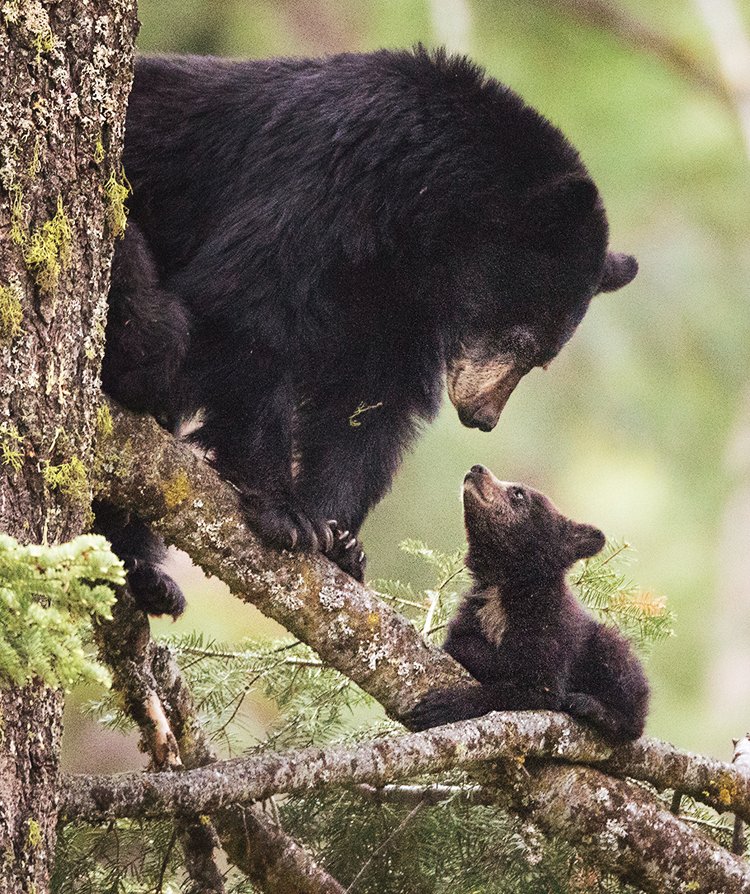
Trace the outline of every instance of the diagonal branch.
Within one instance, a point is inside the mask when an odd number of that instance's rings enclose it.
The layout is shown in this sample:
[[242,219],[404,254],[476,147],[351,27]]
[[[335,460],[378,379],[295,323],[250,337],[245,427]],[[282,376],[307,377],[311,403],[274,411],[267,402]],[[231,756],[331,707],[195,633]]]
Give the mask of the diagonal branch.
[[[100,448],[96,487],[100,496],[139,514],[212,575],[220,577],[240,599],[253,603],[317,651],[324,663],[342,672],[381,702],[391,716],[403,719],[429,689],[471,679],[447,654],[425,642],[409,622],[386,606],[375,594],[353,581],[321,556],[281,553],[264,548],[243,524],[235,491],[149,419],[138,418],[112,405],[113,433]],[[495,724],[506,725],[513,720],[532,735],[513,755],[552,755],[577,762],[600,764],[605,771],[628,777],[640,775],[658,787],[678,787],[719,809],[748,810],[748,777],[723,764],[678,751],[665,744],[644,740],[616,752],[565,716],[529,713],[495,716],[470,722],[488,736]],[[243,772],[238,788],[225,787],[226,777],[212,790],[205,788],[217,768],[192,772],[206,775],[169,774],[175,809],[196,810],[217,811],[237,794],[252,801],[276,790],[288,791],[282,779],[256,778],[253,788]],[[124,802],[137,791],[141,808],[166,784],[163,777],[152,790],[117,788],[122,782],[101,778],[92,786],[92,779],[78,781],[82,801],[75,801],[75,782],[70,779],[68,809],[73,814],[87,801],[92,817],[113,811],[133,812]],[[528,775],[530,819],[553,832],[558,819],[560,836],[578,843],[574,817],[565,823],[557,816],[563,801],[550,808],[541,786],[549,782],[547,776]],[[673,818],[685,846],[670,852],[675,861],[670,870],[689,883],[698,868],[690,862],[698,847],[687,846],[698,833]],[[647,890],[660,890],[649,880],[663,870],[647,868],[651,858],[643,848],[634,846],[620,868],[611,870],[629,878],[637,876],[634,867],[640,858]],[[579,779],[582,789],[578,796],[596,800],[596,791],[591,791],[592,772],[584,768],[564,769],[551,763],[543,771],[557,781]],[[595,839],[587,842],[589,858],[609,865],[608,842]],[[704,848],[713,848],[715,865],[724,865],[725,850],[702,839]],[[609,821],[618,822],[617,801],[598,813]],[[643,791],[632,789],[656,811],[662,810],[658,800]],[[439,763],[408,764],[409,774],[422,765],[427,772],[446,765]],[[740,890],[731,879],[735,864],[727,864],[727,891]],[[182,788],[180,779],[202,780],[191,793]],[[326,772],[308,753],[309,772]],[[507,759],[509,752],[500,748],[494,756]],[[361,783],[380,784],[371,778],[356,777]],[[524,812],[520,803],[510,803],[513,812]],[[480,761],[481,742],[472,756]],[[671,888],[666,875],[661,891]],[[701,885],[691,890],[711,891]],[[382,741],[372,748],[387,748]],[[463,758],[454,753],[454,764]]]
[[641,52],[654,56],[694,86],[715,96],[729,106],[732,102],[730,93],[722,80],[713,73],[693,54],[667,35],[646,24],[618,5],[607,0],[537,0],[537,2],[581,23],[612,35],[621,42]]
[[345,674],[384,705],[390,715],[404,717],[430,688],[469,681],[469,676],[451,657],[419,636],[409,621],[320,555],[276,552],[263,546],[244,524],[234,488],[218,478],[216,473],[147,418],[134,416],[111,404],[114,432],[100,445],[98,495],[137,514],[187,554],[209,574],[221,578],[239,598],[253,604],[319,653],[327,665]]

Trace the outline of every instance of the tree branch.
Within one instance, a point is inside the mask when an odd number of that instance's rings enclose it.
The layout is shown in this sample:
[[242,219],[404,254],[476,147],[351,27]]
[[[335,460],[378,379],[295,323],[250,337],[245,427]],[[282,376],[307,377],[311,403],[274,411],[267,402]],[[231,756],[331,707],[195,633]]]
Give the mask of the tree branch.
[[694,86],[713,95],[728,105],[732,105],[732,98],[724,82],[703,65],[694,55],[668,36],[644,23],[617,5],[606,0],[537,0],[540,4],[554,9],[565,16],[614,36],[621,42],[639,51],[656,57]]
[[[589,768],[538,762],[538,757],[582,756],[596,738],[583,732],[581,746],[572,741],[558,714],[522,711],[516,714],[497,714],[424,732],[377,740],[354,748],[312,748],[214,763],[209,767],[181,773],[67,777],[62,788],[62,814],[95,822],[127,816],[147,817],[174,814],[215,813],[232,804],[248,804],[274,794],[306,791],[336,785],[382,786],[395,779],[459,768],[476,768],[480,764],[502,759],[503,763],[485,773],[490,782],[481,788],[477,803],[493,802],[531,820],[547,833],[562,836],[602,866],[645,891],[679,890],[686,882],[694,892],[722,891],[726,894],[750,891],[750,866],[691,829],[643,789]],[[523,755],[537,758],[529,764]]]
[[661,742],[644,740],[613,752],[593,733],[555,712],[499,712],[420,733],[375,740],[353,750],[342,747],[326,749],[312,748],[214,763],[209,769],[165,776],[137,774],[117,776],[70,776],[65,780],[63,803],[66,816],[97,821],[125,816],[151,816],[160,811],[174,814],[214,812],[229,804],[250,803],[278,794],[317,788],[324,785],[365,784],[378,787],[396,779],[501,759],[511,765],[541,758],[598,765],[603,771],[651,782],[658,788],[675,788],[712,803],[717,811],[731,811],[750,819],[750,774],[734,765],[672,749]]
[[[391,716],[403,719],[429,689],[471,679],[447,654],[425,642],[407,620],[393,611],[374,594],[339,571],[322,556],[282,553],[264,548],[243,523],[235,490],[148,419],[137,418],[113,406],[114,432],[100,451],[97,488],[100,496],[143,517],[207,571],[225,581],[238,597],[254,604],[316,650],[325,664],[341,671],[381,702]],[[748,776],[724,764],[673,749],[664,743],[644,740],[615,752],[590,732],[563,715],[524,712],[488,717],[410,739],[418,753],[397,765],[396,774],[411,774],[494,758],[545,756],[600,765],[607,772],[647,779],[659,788],[676,786],[720,810],[749,811]],[[68,780],[66,810],[98,816],[151,810],[155,803],[177,811],[217,811],[237,796],[250,802],[271,793],[333,782],[328,761],[332,753],[315,750],[294,754],[303,764],[289,769],[286,756],[261,758],[237,770],[237,761],[210,768],[147,781],[106,779]],[[643,877],[647,886],[662,873],[663,890],[670,888],[666,870],[689,882],[700,868],[689,861],[702,849],[711,849],[713,862],[727,872],[727,891],[735,891],[736,864],[723,862],[728,854],[670,815],[671,826],[662,821],[660,803],[642,790],[610,780],[605,790],[633,794],[633,804],[648,803],[652,818],[662,823],[651,830],[658,853],[669,853],[675,862],[660,869],[631,829],[628,857],[618,868],[606,841],[587,840],[588,856],[627,878]],[[508,801],[511,811],[529,813],[531,820],[579,845],[574,816],[568,823],[552,812],[562,810],[565,798],[545,802],[542,787],[550,780],[535,769],[526,809],[521,802]],[[577,797],[597,799],[589,786],[603,774],[551,764],[542,769],[562,787],[577,778],[582,788]],[[349,753],[342,749],[332,755],[341,762],[341,779],[374,785],[393,781],[393,773],[378,775],[376,760],[369,776],[362,769],[352,777],[343,772]],[[684,846],[667,852],[657,843],[664,828],[679,836]],[[418,744],[440,741],[452,758],[419,752]],[[470,756],[465,742],[454,748],[450,738],[460,727],[472,743]],[[372,745],[374,755],[390,748],[386,739]],[[496,751],[488,750],[488,737],[495,736]],[[472,737],[469,729],[481,730],[482,742]],[[613,808],[606,817],[616,823],[619,819]]]
[[[144,744],[156,766],[164,766],[158,740],[143,704],[156,700],[163,710],[175,747],[173,754],[182,766],[190,769],[213,763],[217,758],[198,720],[192,696],[168,648],[153,642],[147,616],[137,609],[127,590],[122,590],[113,611],[113,620],[100,626],[99,637],[102,656],[112,670],[114,687],[123,694],[128,712],[139,725]],[[213,856],[214,848],[221,844],[232,862],[258,887],[269,894],[283,894],[292,890],[300,894],[343,894],[343,888],[304,849],[269,818],[258,805],[247,808],[236,807],[217,814],[212,823],[195,817],[180,817],[176,823],[186,860],[186,868],[201,894],[224,891],[222,876]]]

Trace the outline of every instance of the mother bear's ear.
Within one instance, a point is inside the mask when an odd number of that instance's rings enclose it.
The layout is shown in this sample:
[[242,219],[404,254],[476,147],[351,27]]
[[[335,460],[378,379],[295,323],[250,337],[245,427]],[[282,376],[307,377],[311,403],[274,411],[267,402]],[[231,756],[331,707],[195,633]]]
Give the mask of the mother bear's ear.
[[634,279],[638,271],[638,262],[633,256],[622,253],[607,252],[602,279],[598,288],[598,292],[611,292],[623,287]]

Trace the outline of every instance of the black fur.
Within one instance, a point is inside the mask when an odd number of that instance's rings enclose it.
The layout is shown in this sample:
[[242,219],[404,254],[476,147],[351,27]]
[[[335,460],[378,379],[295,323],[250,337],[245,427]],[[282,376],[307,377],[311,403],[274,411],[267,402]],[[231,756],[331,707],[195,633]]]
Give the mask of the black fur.
[[[124,165],[133,188],[127,236],[117,245],[103,375],[106,389],[126,406],[152,412],[174,430],[182,419],[202,410],[202,426],[190,436],[241,492],[250,522],[269,542],[282,547],[321,548],[361,579],[364,557],[356,536],[369,509],[383,496],[420,422],[433,419],[439,407],[445,369],[463,423],[488,430],[520,376],[552,359],[572,333],[596,291],[616,289],[635,276],[635,260],[607,253],[607,224],[601,201],[576,152],[554,126],[467,60],[419,50],[242,63],[199,57],[139,58],[127,116]],[[505,378],[473,386],[464,366],[468,356],[475,370],[500,360]]]
[[[588,723],[613,742],[635,739],[643,733],[650,690],[641,665],[618,630],[595,621],[569,590],[564,575],[573,562],[596,554],[604,544],[604,536],[598,529],[571,521],[560,514],[545,496],[525,486],[501,483],[486,469],[476,465],[466,477],[464,488],[465,520],[469,547],[466,562],[475,580],[450,625],[444,648],[476,678],[479,684],[432,691],[416,708],[408,724],[417,730],[477,716],[493,710],[545,709],[566,711],[575,718]],[[495,638],[488,617],[504,619],[504,632]]]

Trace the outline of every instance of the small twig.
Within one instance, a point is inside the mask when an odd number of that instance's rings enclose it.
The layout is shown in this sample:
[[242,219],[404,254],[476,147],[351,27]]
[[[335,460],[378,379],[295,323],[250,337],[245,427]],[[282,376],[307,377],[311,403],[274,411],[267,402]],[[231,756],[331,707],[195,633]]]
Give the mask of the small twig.
[[371,854],[347,888],[345,894],[350,894],[358,880],[359,880],[378,854],[382,852],[390,842],[400,834],[424,806],[424,803],[418,803],[407,815],[401,822],[398,827],[389,834]]

